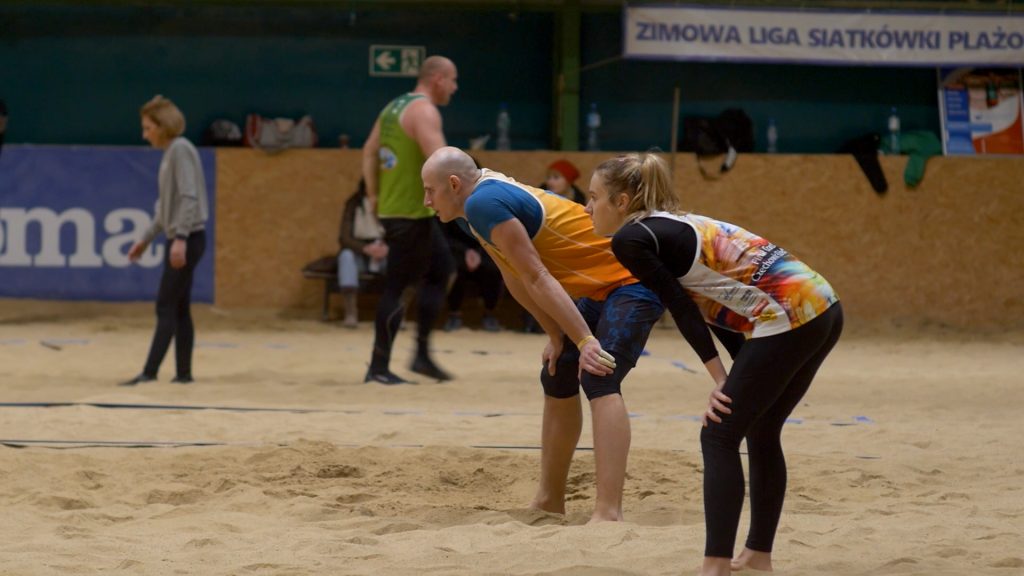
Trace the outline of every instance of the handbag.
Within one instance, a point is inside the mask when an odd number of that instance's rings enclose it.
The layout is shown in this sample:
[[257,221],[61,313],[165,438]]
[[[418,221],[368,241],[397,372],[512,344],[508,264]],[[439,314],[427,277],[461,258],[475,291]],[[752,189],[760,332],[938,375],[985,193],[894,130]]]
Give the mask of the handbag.
[[212,122],[203,133],[202,138],[203,145],[208,146],[241,146],[243,142],[243,136],[239,127],[235,122],[225,119],[217,119]]
[[[705,179],[716,179],[731,169],[737,160],[739,152],[752,152],[754,148],[754,137],[753,122],[743,110],[735,108],[725,110],[716,117],[706,117],[688,116],[683,118],[683,132],[680,150],[697,154],[698,167]],[[702,156],[716,156],[725,154],[725,156],[717,174],[711,174],[704,167],[701,161]]]
[[281,151],[288,148],[308,148],[317,146],[318,138],[312,118],[308,115],[304,116],[297,121],[286,118],[266,118],[256,114],[249,114],[246,119],[245,145],[272,153]]
[[385,232],[383,227],[373,213],[371,209],[369,197],[364,197],[361,202],[361,205],[356,208],[352,232],[352,236],[358,240],[371,241],[383,238]]

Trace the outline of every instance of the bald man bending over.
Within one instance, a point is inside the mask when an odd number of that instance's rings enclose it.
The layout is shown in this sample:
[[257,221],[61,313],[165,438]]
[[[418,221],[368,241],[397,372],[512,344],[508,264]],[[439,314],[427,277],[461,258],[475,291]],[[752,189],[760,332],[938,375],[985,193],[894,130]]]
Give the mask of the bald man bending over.
[[622,520],[622,497],[631,428],[620,388],[622,380],[639,358],[651,329],[664,310],[657,297],[643,286],[617,261],[611,251],[610,240],[596,235],[584,207],[574,201],[518,182],[502,174],[486,169],[477,169],[471,157],[457,148],[443,147],[430,156],[422,168],[425,206],[433,208],[444,223],[457,218],[480,242],[499,267],[510,293],[536,318],[550,338],[542,354],[541,381],[544,391],[540,485],[531,507],[564,515],[566,484],[570,463],[582,430],[581,386],[589,401],[592,414],[597,483],[597,501],[590,521]]

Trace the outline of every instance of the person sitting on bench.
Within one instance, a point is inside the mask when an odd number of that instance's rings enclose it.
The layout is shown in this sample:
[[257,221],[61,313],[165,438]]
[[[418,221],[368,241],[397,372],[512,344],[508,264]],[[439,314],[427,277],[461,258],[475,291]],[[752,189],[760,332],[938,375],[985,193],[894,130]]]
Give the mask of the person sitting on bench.
[[355,329],[358,322],[357,296],[359,289],[360,276],[364,274],[383,274],[389,247],[383,240],[384,231],[373,212],[366,193],[365,182],[360,180],[358,191],[345,203],[339,234],[339,242],[341,249],[338,255],[338,284],[344,297],[345,315],[343,326]]

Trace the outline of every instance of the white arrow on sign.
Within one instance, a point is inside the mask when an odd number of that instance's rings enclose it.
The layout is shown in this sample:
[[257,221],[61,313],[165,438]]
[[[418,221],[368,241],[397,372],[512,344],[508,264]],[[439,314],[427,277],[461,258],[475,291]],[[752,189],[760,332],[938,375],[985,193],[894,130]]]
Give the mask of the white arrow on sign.
[[375,61],[380,68],[385,71],[390,70],[392,66],[396,63],[396,59],[391,55],[390,51],[383,51],[376,57]]

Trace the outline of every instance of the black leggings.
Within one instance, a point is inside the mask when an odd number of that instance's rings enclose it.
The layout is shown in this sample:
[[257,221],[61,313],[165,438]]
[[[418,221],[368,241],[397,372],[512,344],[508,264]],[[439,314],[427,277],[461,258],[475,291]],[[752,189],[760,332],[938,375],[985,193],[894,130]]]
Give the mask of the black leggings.
[[186,265],[179,269],[172,268],[170,264],[171,240],[166,243],[165,250],[164,267],[156,303],[157,324],[143,372],[146,375],[155,378],[172,340],[175,342],[176,365],[176,375],[180,377],[192,377],[192,358],[194,343],[194,327],[190,311],[191,295],[194,271],[205,251],[206,243],[205,232],[199,231],[189,235],[186,244]]
[[417,296],[418,308],[417,331],[417,355],[424,358],[429,356],[428,337],[442,307],[449,278],[454,267],[449,247],[436,218],[420,219],[381,219],[385,231],[385,240],[389,248],[384,287],[377,309],[375,321],[375,336],[370,371],[378,373],[389,369],[392,346],[404,313],[402,298],[403,292],[410,286],[421,282]]
[[787,472],[780,436],[784,422],[807,391],[817,371],[839,338],[843,324],[842,306],[837,302],[821,315],[795,330],[772,336],[751,339],[742,344],[735,358],[723,391],[731,400],[731,414],[719,414],[723,423],[709,422],[700,434],[704,466],[704,501],[706,529],[705,556],[732,558],[744,497],[744,476],[739,450],[741,441],[746,437],[750,478],[751,524],[745,547],[758,551],[771,552],[783,504],[787,479]]

